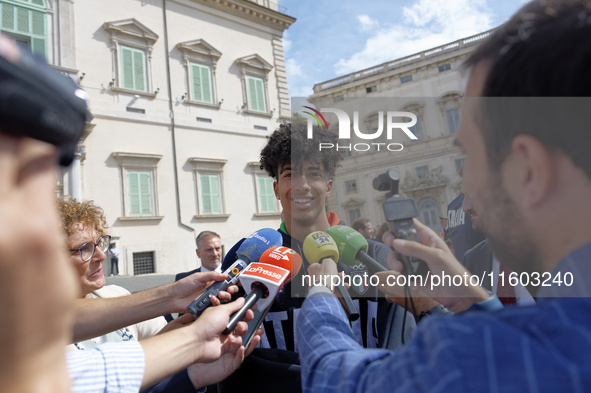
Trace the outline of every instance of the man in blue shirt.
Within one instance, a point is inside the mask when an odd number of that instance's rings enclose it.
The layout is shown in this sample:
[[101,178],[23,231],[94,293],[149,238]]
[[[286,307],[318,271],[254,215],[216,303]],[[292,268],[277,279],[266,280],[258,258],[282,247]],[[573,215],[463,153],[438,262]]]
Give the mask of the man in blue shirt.
[[[312,289],[300,312],[297,329],[302,368],[303,391],[310,392],[397,391],[478,392],[583,392],[591,391],[591,274],[591,156],[587,151],[591,145],[589,99],[583,98],[591,93],[591,2],[587,0],[540,0],[530,2],[473,53],[467,63],[471,69],[456,143],[466,152],[463,191],[479,213],[480,223],[494,253],[516,273],[513,277],[529,287],[538,300],[535,306],[502,308],[497,298],[488,296],[481,287],[465,281],[454,286],[424,286],[419,290],[457,313],[469,311],[460,316],[426,318],[419,326],[413,339],[398,351],[365,350],[355,343],[338,302],[327,288],[318,286]],[[398,239],[390,242],[399,253],[422,258],[430,267],[430,276],[463,276],[466,272],[437,235],[417,221],[416,226],[422,244]],[[329,264],[310,268],[311,273],[334,274]],[[391,258],[390,268],[401,271],[401,263]],[[387,295],[397,294],[396,287],[383,287]]]

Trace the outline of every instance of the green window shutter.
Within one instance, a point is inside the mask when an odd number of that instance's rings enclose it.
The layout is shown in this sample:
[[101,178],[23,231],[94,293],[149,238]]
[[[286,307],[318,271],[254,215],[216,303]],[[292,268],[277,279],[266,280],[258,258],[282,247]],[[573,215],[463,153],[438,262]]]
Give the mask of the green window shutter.
[[128,172],[129,212],[129,216],[149,216],[153,215],[151,189],[152,191],[151,184],[150,173],[146,172]]
[[24,35],[28,35],[30,31],[30,20],[29,22],[30,15],[30,11],[26,9],[21,8],[17,8],[16,23],[17,21],[16,31]]
[[192,95],[193,100],[200,102],[212,103],[211,76],[210,67],[192,63],[191,64],[191,75],[193,88]]
[[120,46],[121,62],[121,71],[122,75],[121,80],[121,85],[123,88],[140,91],[147,91],[146,64],[144,51],[123,46]]
[[2,20],[2,26],[1,26],[3,30],[11,31],[15,31],[15,7],[11,5],[5,4],[1,4]]
[[273,179],[269,178],[258,178],[259,188],[260,210],[262,213],[269,212],[276,212],[275,195],[273,189]]
[[261,112],[266,112],[266,107],[264,89],[264,83],[262,79],[248,76],[247,77],[249,108],[251,110]]
[[133,55],[131,49],[121,46],[121,59],[122,81],[122,87],[129,89],[134,89],[133,74]]
[[151,195],[150,174],[148,173],[139,173],[140,198],[141,214],[143,216],[152,216],[152,199]]
[[130,172],[128,175],[128,181],[129,203],[129,216],[136,216],[140,215],[140,195],[139,191],[140,187],[139,182],[139,173],[134,173]]
[[[0,11],[1,15],[0,22],[0,29],[8,33],[14,33],[28,38],[28,40],[20,38],[19,41],[26,41],[30,45],[30,49],[34,52],[46,56],[47,52],[47,41],[46,14],[44,10],[37,11],[24,7],[30,7],[29,3],[22,6],[8,4],[0,0]],[[38,2],[32,4],[44,9],[45,5],[43,1],[39,0]]]
[[219,190],[219,177],[216,175],[200,175],[201,185],[202,207],[202,214],[221,214],[221,204]]
[[191,72],[193,89],[192,94],[193,92],[193,100],[198,101],[203,101],[201,75],[199,65],[193,64],[191,64]]
[[133,61],[134,65],[133,70],[134,74],[135,90],[142,91],[147,91],[146,81],[145,64],[145,59],[144,61],[145,56],[144,52],[136,50],[133,54]]

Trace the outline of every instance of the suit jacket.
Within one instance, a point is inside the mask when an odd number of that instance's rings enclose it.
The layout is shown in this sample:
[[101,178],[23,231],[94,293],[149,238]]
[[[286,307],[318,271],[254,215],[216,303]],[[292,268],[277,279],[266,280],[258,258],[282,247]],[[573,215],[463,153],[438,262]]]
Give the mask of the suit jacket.
[[201,272],[201,267],[188,272],[186,272],[178,273],[175,277],[175,282],[181,280],[181,279],[198,272]]
[[[483,273],[486,275],[492,272],[493,264],[493,254],[488,244],[488,240],[485,239],[466,252],[462,261],[463,266],[473,274],[482,277]],[[490,291],[492,290],[491,281],[485,279],[482,286],[486,289]]]

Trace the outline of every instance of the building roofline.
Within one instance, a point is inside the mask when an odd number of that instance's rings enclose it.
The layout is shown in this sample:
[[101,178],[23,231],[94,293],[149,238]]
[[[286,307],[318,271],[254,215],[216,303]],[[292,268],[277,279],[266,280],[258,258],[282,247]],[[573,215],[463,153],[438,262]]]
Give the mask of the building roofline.
[[393,60],[339,77],[323,82],[315,84],[313,88],[314,95],[331,88],[344,85],[358,81],[362,79],[381,74],[405,67],[409,65],[427,60],[436,56],[449,53],[479,44],[482,40],[490,36],[495,29],[493,29],[471,36],[460,39],[446,44],[407,56]]

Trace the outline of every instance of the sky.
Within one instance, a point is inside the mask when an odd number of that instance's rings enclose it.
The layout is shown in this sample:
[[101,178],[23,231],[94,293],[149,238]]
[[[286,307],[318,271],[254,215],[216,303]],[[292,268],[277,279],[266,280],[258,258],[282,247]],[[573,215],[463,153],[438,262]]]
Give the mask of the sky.
[[284,45],[290,97],[306,97],[312,94],[314,84],[322,82],[447,43],[485,31],[500,25],[519,9],[528,0],[279,0],[279,5],[288,9],[287,13],[297,19],[284,34]]

